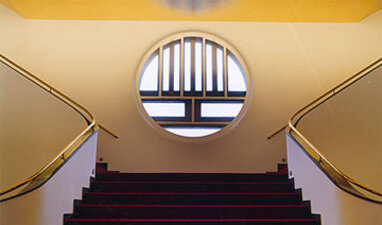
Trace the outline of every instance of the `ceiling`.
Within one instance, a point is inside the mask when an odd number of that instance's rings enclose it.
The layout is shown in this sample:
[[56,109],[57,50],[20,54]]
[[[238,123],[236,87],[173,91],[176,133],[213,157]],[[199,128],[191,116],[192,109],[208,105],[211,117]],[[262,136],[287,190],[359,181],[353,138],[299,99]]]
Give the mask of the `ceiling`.
[[382,0],[0,0],[2,4],[18,13],[26,19],[71,20],[137,20],[204,21],[246,21],[269,22],[358,22],[382,8]]

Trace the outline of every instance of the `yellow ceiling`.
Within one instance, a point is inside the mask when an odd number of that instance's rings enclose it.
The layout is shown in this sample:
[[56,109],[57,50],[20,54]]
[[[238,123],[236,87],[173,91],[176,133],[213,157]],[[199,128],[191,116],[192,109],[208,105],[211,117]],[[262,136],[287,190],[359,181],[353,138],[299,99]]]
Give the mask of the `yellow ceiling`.
[[0,0],[0,3],[12,9],[27,19],[100,20],[172,20],[195,21],[247,21],[270,22],[358,22],[382,8],[382,0]]

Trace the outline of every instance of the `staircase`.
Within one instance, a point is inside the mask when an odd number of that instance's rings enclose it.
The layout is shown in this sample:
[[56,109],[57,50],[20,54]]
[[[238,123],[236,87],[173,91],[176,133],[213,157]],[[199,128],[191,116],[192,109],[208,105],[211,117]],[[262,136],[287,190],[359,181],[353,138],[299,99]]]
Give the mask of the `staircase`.
[[96,180],[91,183],[90,189],[83,193],[83,200],[75,202],[73,214],[64,216],[65,225],[179,225],[320,225],[319,216],[311,215],[309,203],[301,201],[301,192],[295,190],[293,182],[288,178],[286,165],[279,165],[279,172],[270,172],[263,174],[232,174],[172,173],[120,173],[116,171],[107,171],[107,164],[97,164]]

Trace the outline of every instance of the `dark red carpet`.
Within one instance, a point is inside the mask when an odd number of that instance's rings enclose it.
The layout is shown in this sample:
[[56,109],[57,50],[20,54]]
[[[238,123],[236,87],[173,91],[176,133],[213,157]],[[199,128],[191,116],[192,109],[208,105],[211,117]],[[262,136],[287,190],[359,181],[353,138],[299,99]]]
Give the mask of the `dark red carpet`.
[[105,164],[98,164],[96,178],[88,191],[83,194],[83,199],[75,204],[74,214],[65,216],[65,224],[70,225],[161,225],[169,224],[174,225],[304,225],[320,225],[319,217],[311,214],[309,204],[301,201],[301,194],[294,189],[293,182],[288,180],[286,165],[281,165],[278,172],[272,172],[261,174],[227,174],[211,173],[207,174],[177,173],[138,173],[132,174],[115,171],[108,171]]

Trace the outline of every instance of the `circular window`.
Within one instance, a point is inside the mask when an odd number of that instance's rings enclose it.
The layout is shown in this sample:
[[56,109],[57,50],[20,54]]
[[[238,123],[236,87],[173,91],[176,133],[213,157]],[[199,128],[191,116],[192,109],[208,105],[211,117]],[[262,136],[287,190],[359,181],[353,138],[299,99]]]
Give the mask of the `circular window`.
[[226,42],[211,35],[199,33],[183,33],[166,38],[155,45],[145,56],[139,66],[135,85],[137,102],[142,114],[151,125],[172,134],[184,137],[202,137],[211,135],[215,133],[221,133],[236,124],[243,115],[245,106],[248,101],[248,93],[250,82],[247,68],[238,53]]

